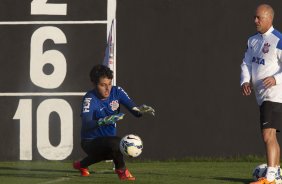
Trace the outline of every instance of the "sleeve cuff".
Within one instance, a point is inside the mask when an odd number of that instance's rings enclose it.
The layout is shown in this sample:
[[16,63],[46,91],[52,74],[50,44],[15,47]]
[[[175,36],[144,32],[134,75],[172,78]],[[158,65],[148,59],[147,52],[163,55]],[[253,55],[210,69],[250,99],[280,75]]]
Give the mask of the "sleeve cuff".
[[277,84],[281,84],[282,82],[282,74],[280,73],[277,74],[273,76],[275,78],[276,84],[277,86]]
[[241,86],[245,83],[250,83],[250,80],[245,80],[240,82],[240,86]]

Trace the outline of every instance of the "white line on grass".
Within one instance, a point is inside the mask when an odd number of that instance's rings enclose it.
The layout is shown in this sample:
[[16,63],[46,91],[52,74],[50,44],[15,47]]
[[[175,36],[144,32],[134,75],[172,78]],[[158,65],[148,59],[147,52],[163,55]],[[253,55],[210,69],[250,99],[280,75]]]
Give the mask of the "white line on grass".
[[72,178],[61,177],[63,178],[59,178],[54,180],[38,183],[39,184],[51,184],[58,183],[64,181],[70,180]]

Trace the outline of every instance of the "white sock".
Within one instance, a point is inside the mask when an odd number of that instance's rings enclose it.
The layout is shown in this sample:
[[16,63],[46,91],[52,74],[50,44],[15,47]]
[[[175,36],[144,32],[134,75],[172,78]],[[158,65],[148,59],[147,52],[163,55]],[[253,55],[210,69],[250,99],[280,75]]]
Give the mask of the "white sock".
[[271,182],[271,181],[275,180],[275,175],[277,171],[277,168],[275,167],[267,167],[267,171],[266,176],[267,180]]

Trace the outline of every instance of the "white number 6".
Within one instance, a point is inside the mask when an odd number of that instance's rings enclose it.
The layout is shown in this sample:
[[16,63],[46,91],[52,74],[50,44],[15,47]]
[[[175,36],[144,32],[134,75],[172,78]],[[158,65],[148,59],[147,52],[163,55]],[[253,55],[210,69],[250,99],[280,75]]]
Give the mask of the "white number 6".
[[[62,44],[67,42],[65,35],[59,28],[50,26],[45,26],[47,27],[42,27],[36,30],[33,34],[31,38],[30,69],[30,77],[32,82],[36,85],[40,87],[48,89],[52,89],[56,88],[60,86],[64,80],[66,75],[67,69],[66,59],[62,53],[56,50],[48,50],[43,53],[43,45],[46,40],[49,39],[53,40],[55,44]],[[50,74],[44,74],[43,67],[47,64],[51,64],[53,67],[53,72]]]

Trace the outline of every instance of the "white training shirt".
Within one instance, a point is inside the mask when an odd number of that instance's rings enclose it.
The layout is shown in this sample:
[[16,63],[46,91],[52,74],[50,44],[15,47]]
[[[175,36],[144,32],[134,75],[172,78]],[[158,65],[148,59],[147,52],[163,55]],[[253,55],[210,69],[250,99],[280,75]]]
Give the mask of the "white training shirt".
[[[245,53],[245,56],[241,65],[241,85],[246,82],[252,81],[257,101],[260,106],[264,101],[269,101],[282,103],[282,41],[282,34],[278,31],[272,27],[265,33],[263,34],[258,33],[252,36],[248,39],[247,50]],[[268,89],[265,88],[262,82],[263,79],[270,76],[274,76],[276,81],[276,85]]]

